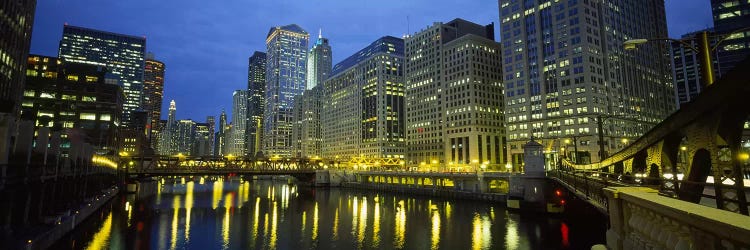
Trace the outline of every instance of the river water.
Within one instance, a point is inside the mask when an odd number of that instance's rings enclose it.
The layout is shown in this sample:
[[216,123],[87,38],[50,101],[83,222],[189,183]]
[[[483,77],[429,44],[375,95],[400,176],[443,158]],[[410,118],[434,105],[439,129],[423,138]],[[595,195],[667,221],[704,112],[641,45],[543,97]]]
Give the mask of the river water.
[[91,219],[55,245],[53,249],[369,249],[589,249],[592,245],[604,243],[605,218],[600,215],[593,215],[584,219],[569,219],[565,216],[549,216],[538,214],[522,214],[507,211],[503,204],[492,204],[463,200],[450,200],[431,197],[413,197],[388,193],[335,188],[313,188],[294,185],[281,180],[242,180],[238,178],[199,177],[162,179],[156,195],[139,199],[132,195],[123,195],[116,198]]

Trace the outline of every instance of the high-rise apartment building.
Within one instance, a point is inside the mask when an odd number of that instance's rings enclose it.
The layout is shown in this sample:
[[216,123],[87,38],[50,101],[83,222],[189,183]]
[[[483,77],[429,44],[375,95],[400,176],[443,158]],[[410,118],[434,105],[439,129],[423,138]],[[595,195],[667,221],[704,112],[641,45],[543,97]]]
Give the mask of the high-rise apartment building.
[[126,97],[122,121],[125,127],[130,126],[132,112],[142,108],[144,73],[146,38],[121,34],[74,26],[66,25],[63,28],[63,35],[59,49],[59,58],[71,62],[91,64],[107,67],[114,74],[120,77]]
[[171,100],[170,103],[168,115],[168,118],[163,126],[159,126],[162,128],[159,134],[159,149],[158,153],[162,155],[173,155],[178,153],[177,139],[178,135],[178,122],[176,119],[176,104],[174,100]]
[[306,31],[296,24],[271,28],[266,39],[267,52],[266,57],[266,74],[265,107],[263,123],[263,153],[267,156],[277,155],[282,156],[291,156],[292,152],[291,132],[293,119],[292,112],[292,106],[295,97],[303,93],[306,87],[307,55],[309,35]]
[[246,132],[247,118],[246,119],[248,99],[246,90],[236,90],[233,92],[232,123],[232,130],[228,142],[232,144],[230,153],[235,156],[245,156],[247,152]]
[[308,53],[307,70],[307,90],[311,90],[316,86],[322,84],[330,75],[332,68],[332,51],[327,38],[323,38],[322,31],[319,34],[318,38]]
[[249,59],[248,74],[248,89],[247,124],[247,130],[246,134],[247,138],[247,150],[249,155],[254,157],[261,149],[263,114],[265,108],[264,103],[266,79],[266,53],[255,51]]
[[714,30],[719,37],[724,38],[717,49],[718,53],[719,69],[720,74],[725,74],[741,61],[750,56],[750,30],[747,29],[750,27],[750,2],[741,0],[710,0],[711,4],[714,24]]
[[[4,13],[4,18],[0,18],[0,29],[3,33],[0,37],[0,113],[10,113],[15,117],[19,114],[26,70],[26,62],[29,51],[35,12],[36,0],[29,0],[27,1],[6,1],[0,2],[0,13]],[[3,136],[3,141],[11,138]],[[0,151],[3,147],[4,143],[0,143]],[[0,153],[1,156],[6,153]]]
[[[664,0],[595,1],[544,1],[540,0],[508,1],[500,0],[500,12],[505,101],[508,140],[514,166],[519,166],[522,161],[522,146],[532,138],[542,142],[551,162],[564,152],[572,161],[580,163],[599,162],[599,154],[606,156],[621,149],[629,142],[646,132],[675,110],[674,87],[670,78],[669,48],[666,43],[646,43],[633,50],[624,51],[623,42],[629,39],[667,37]],[[569,145],[565,142],[573,142],[579,145]],[[599,131],[604,139],[599,141]],[[605,150],[598,149],[601,144]]]
[[503,116],[503,103],[501,69],[500,45],[494,41],[494,24],[483,26],[459,18],[447,23],[438,22],[406,38],[405,43],[406,64],[405,69],[407,159],[410,165],[417,164],[421,167],[436,169],[456,168],[476,169],[483,165],[490,169],[496,169],[505,163],[506,156]]
[[163,96],[165,67],[164,63],[155,59],[153,54],[148,53],[145,62],[144,78],[143,97],[143,110],[148,111],[150,114],[151,119],[150,130],[155,131],[162,129],[158,127],[159,120],[161,119],[161,112]]
[[213,156],[214,154],[215,133],[216,122],[214,116],[207,116],[206,121],[206,123],[208,127],[208,145],[209,143],[208,149],[208,153],[204,155],[209,155]]
[[189,119],[184,120],[180,120],[177,122],[176,141],[176,148],[175,152],[178,154],[191,155],[194,149],[194,143],[196,139],[196,131],[197,123]]
[[405,154],[404,56],[404,40],[386,35],[334,66],[330,78],[324,82],[321,122],[323,143],[322,158],[346,161],[354,157],[383,158],[403,158]]
[[207,156],[211,155],[211,150],[210,146],[211,146],[210,140],[213,136],[210,135],[210,129],[209,123],[196,123],[195,138],[193,144],[193,150],[191,155],[196,156]]
[[323,90],[322,84],[316,86],[309,90],[305,90],[303,94],[296,97],[294,101],[293,110],[292,138],[293,148],[292,156],[300,158],[313,158],[321,156],[322,139],[321,130],[321,109],[323,98],[322,94]]

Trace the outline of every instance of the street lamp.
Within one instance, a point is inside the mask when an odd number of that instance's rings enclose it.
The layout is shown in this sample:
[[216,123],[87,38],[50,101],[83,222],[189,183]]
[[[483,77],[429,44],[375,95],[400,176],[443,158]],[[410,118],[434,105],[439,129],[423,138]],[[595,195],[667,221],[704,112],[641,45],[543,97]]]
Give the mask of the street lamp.
[[508,172],[512,172],[512,164],[509,162],[507,162],[505,166]]

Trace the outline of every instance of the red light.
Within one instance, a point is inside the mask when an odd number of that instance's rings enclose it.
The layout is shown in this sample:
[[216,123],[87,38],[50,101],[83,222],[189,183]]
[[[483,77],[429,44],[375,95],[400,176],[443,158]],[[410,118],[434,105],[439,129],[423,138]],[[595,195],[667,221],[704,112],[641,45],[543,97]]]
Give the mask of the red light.
[[562,194],[560,190],[557,190],[555,191],[557,196],[561,196]]
[[561,200],[560,203],[562,205],[566,204],[565,203],[565,200]]

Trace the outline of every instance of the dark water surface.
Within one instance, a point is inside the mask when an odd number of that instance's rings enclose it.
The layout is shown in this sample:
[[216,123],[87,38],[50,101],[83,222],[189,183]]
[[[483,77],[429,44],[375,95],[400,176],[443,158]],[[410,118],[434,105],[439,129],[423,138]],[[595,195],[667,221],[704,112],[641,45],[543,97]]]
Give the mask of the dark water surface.
[[132,195],[118,197],[93,218],[57,244],[53,249],[321,249],[587,249],[604,241],[605,220],[599,215],[593,215],[587,219],[569,220],[561,216],[551,217],[538,214],[519,214],[506,211],[503,204],[491,204],[462,200],[450,200],[427,197],[411,197],[382,192],[369,192],[349,189],[329,188],[313,188],[290,185],[285,181],[251,180],[199,177],[163,180],[157,195],[137,199]]

